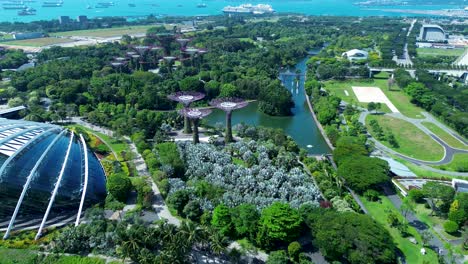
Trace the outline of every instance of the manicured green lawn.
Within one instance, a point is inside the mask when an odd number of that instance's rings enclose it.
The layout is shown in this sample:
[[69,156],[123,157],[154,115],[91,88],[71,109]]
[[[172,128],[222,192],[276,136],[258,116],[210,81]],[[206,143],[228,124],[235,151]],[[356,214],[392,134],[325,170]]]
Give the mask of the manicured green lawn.
[[468,150],[468,147],[456,138],[451,135],[435,124],[434,123],[426,122],[422,122],[423,125],[429,129],[429,130],[440,138],[452,147],[461,149],[465,149]]
[[25,40],[17,40],[5,42],[2,44],[9,45],[23,46],[32,47],[39,47],[51,45],[56,44],[66,43],[73,42],[73,40],[65,38],[58,38],[48,37],[46,38],[29,39]]
[[32,251],[24,249],[12,249],[0,248],[0,264],[15,264],[19,263],[24,264],[35,264],[39,263],[44,264],[104,264],[107,262],[104,260],[99,258],[95,258],[76,256],[61,256],[49,255],[45,257],[43,256],[38,256],[38,254]]
[[387,221],[388,215],[392,212],[397,213],[401,221],[403,217],[393,205],[387,197],[381,196],[381,202],[371,202],[362,197],[361,198],[370,215],[378,222],[382,225],[389,231],[395,242],[398,248],[402,251],[405,256],[407,263],[438,263],[436,253],[430,249],[426,248],[426,255],[422,255],[420,252],[422,245],[422,241],[420,236],[414,228],[410,226],[409,229],[409,233],[417,240],[418,244],[414,244],[407,239],[403,237],[399,231],[395,228],[390,227]]
[[423,204],[417,204],[416,208],[415,209],[415,213],[419,220],[426,224],[428,226],[433,230],[434,226],[438,226],[441,230],[439,234],[440,234],[446,239],[452,240],[454,239],[458,239],[461,237],[459,236],[457,237],[447,233],[443,230],[443,226],[444,224],[447,220],[443,218],[434,215],[430,216],[431,210],[432,209],[429,209],[425,208]]
[[454,155],[453,159],[450,163],[443,165],[438,166],[435,168],[438,168],[442,170],[452,171],[461,172],[468,172],[468,154],[460,153],[458,153]]
[[150,28],[155,26],[152,25],[147,25],[143,26],[130,26],[110,28],[102,29],[82,30],[70,31],[53,33],[50,35],[57,36],[74,36],[95,37],[102,37],[104,38],[109,37],[113,37],[125,35],[137,34],[141,34],[145,33]]
[[36,254],[28,250],[18,249],[12,249],[0,248],[0,263],[5,264],[11,264],[18,263],[31,264],[36,263],[37,259],[38,258]]
[[381,143],[390,148],[406,156],[422,160],[431,161],[437,161],[442,159],[444,154],[444,150],[442,146],[437,143],[429,136],[420,130],[414,125],[406,121],[389,116],[383,115],[368,115],[366,122],[366,126],[369,132],[372,134],[374,133],[369,124],[370,120],[377,120],[383,131],[391,131],[394,135],[400,147],[395,148],[386,141],[382,141]]
[[[389,99],[402,114],[412,118],[423,118],[421,113],[423,110],[416,106],[411,103],[409,97],[401,90],[395,85],[392,87],[392,91],[388,90],[387,79],[373,79],[367,80],[361,79],[363,80],[331,81],[325,82],[325,89],[333,93],[338,96],[343,100],[350,103],[353,102],[363,107],[367,108],[367,103],[360,103],[352,90],[352,86],[379,87]],[[382,112],[389,113],[390,111],[385,104]],[[344,92],[347,91],[348,95]]]
[[462,55],[464,51],[463,49],[446,49],[428,48],[417,48],[417,52],[418,56],[423,57],[445,56],[447,56],[458,57]]

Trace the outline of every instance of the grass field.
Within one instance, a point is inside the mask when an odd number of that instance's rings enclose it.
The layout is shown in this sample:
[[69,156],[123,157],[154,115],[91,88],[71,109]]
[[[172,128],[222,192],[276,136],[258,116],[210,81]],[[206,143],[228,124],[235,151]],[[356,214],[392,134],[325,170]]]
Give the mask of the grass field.
[[371,202],[362,197],[361,198],[366,208],[368,209],[369,213],[373,218],[387,229],[393,238],[397,246],[404,254],[406,259],[406,263],[416,263],[414,264],[423,263],[438,263],[437,256],[435,252],[427,248],[426,249],[427,254],[423,256],[420,252],[422,245],[422,241],[420,236],[417,232],[413,227],[409,227],[409,233],[417,240],[418,244],[414,244],[406,238],[404,238],[398,230],[389,226],[387,221],[388,215],[392,212],[397,213],[400,219],[403,220],[403,217],[393,205],[387,197],[381,196],[381,202]]
[[415,209],[415,213],[419,220],[426,224],[428,226],[432,229],[436,226],[438,226],[439,234],[439,236],[442,235],[444,239],[454,240],[455,239],[459,239],[461,236],[461,234],[457,235],[459,236],[454,236],[445,232],[443,228],[444,224],[447,220],[440,217],[436,216],[435,215],[431,216],[431,209],[429,209],[425,208],[423,204],[417,204],[416,208]]
[[47,37],[47,38],[28,39],[26,40],[18,40],[10,41],[2,43],[2,44],[7,45],[24,46],[29,47],[39,47],[56,44],[66,43],[73,42],[73,40],[62,38]]
[[468,154],[460,153],[458,153],[454,155],[453,159],[450,163],[438,166],[436,168],[443,170],[449,171],[464,172],[468,172]]
[[[104,259],[87,257],[75,256],[58,256],[51,254],[46,257],[42,256],[38,256],[38,254],[32,251],[24,249],[12,249],[0,248],[0,264],[14,264],[18,263],[25,264],[35,264],[39,263],[46,264],[105,264],[106,262]],[[122,262],[108,262],[113,263],[117,264]]]
[[414,173],[419,177],[430,178],[464,178],[462,177],[455,177],[445,174],[437,172],[431,171],[420,166],[414,164],[405,160],[394,155],[390,155],[392,158],[405,165],[406,166]]
[[111,148],[113,152],[115,152],[119,161],[123,161],[124,159],[121,155],[122,151],[129,152],[129,147],[125,142],[115,139],[104,134],[99,132],[97,132],[86,127],[79,125],[73,125],[69,127],[79,127],[100,137],[104,142],[107,145]]
[[417,48],[417,52],[418,56],[423,57],[445,56],[447,56],[458,57],[462,55],[464,51],[463,49],[446,49],[428,48]]
[[433,123],[427,122],[422,122],[423,125],[429,129],[429,130],[440,138],[452,147],[462,149],[468,150],[468,147],[456,138],[451,135],[438,126]]
[[51,33],[51,35],[56,36],[71,37],[69,36],[92,37],[99,37],[103,38],[114,37],[125,35],[130,35],[147,33],[145,32],[150,28],[155,26],[152,25],[147,25],[143,26],[132,26],[120,27],[100,29],[84,30],[71,31]]
[[[347,102],[354,102],[358,104],[363,107],[367,107],[367,103],[359,103],[352,89],[352,86],[364,86],[379,87],[389,99],[402,114],[412,118],[423,118],[421,111],[423,110],[416,106],[411,103],[409,97],[395,85],[392,89],[392,91],[388,91],[387,80],[383,79],[372,79],[370,80],[359,80],[337,81],[331,81],[325,82],[325,89],[326,89],[338,96],[343,100]],[[389,113],[390,111],[385,104],[382,112]],[[349,92],[347,97],[345,91]]]
[[373,135],[373,132],[369,124],[370,120],[377,120],[383,131],[392,131],[400,147],[396,148],[392,147],[388,142],[384,141],[380,143],[406,156],[422,160],[431,161],[437,161],[443,158],[444,150],[442,146],[437,143],[429,136],[420,130],[414,125],[406,121],[388,116],[382,115],[369,115],[366,120],[366,126],[369,132]]

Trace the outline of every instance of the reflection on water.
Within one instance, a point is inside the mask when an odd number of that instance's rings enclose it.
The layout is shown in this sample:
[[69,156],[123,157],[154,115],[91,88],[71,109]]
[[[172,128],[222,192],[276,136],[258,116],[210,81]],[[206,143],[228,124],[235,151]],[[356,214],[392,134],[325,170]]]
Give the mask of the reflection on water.
[[[232,121],[233,125],[243,122],[250,125],[262,126],[282,129],[298,143],[300,147],[305,149],[311,154],[318,154],[331,153],[319,131],[310,113],[305,99],[304,86],[305,79],[303,75],[297,80],[295,74],[297,68],[301,71],[301,76],[306,70],[306,58],[296,65],[296,69],[289,70],[291,71],[280,74],[280,79],[283,83],[286,89],[292,92],[295,107],[292,109],[293,115],[286,117],[275,117],[269,116],[257,111],[258,102],[255,102],[250,104],[245,108],[233,112]],[[225,120],[225,113],[217,109],[205,119],[209,125],[214,125],[219,122],[224,124]]]

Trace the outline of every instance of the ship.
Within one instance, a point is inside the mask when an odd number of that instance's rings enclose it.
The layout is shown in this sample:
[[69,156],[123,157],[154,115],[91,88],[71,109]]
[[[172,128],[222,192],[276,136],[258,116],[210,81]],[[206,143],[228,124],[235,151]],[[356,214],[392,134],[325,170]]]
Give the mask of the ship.
[[63,5],[63,1],[44,1],[42,5],[42,7],[61,7]]
[[4,6],[3,9],[8,10],[23,10],[27,8],[27,7],[23,5],[24,6]]
[[37,15],[36,14],[36,13],[37,12],[33,11],[27,9],[25,10],[18,11],[18,15],[21,16]]
[[271,5],[263,4],[254,5],[250,4],[242,4],[244,5],[236,6],[227,6],[222,9],[223,12],[227,14],[252,14],[256,15],[271,14],[275,12]]
[[197,8],[205,8],[208,6],[204,3],[199,3],[198,5],[197,3]]

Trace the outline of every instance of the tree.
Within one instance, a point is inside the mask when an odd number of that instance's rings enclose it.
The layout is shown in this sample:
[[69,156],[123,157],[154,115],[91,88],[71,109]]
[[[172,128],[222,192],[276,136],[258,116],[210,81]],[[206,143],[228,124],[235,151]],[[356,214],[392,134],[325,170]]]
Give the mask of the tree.
[[236,232],[237,236],[242,237],[247,237],[252,240],[254,239],[258,228],[258,223],[260,215],[255,206],[251,204],[242,204],[232,209],[232,221],[234,225]]
[[222,97],[236,97],[240,96],[238,89],[232,84],[224,84],[221,86],[221,90],[219,96]]
[[364,263],[395,263],[396,259],[395,250],[396,248],[391,236],[387,230],[368,216],[354,213],[340,213],[332,211],[327,211],[311,222],[310,227],[315,238],[315,243],[327,259],[341,261],[344,259],[351,264]]
[[408,193],[408,197],[413,201],[417,203],[421,203],[424,202],[424,194],[422,190],[415,188],[413,189],[411,189]]
[[376,104],[373,102],[369,102],[367,106],[368,111],[371,112],[375,110],[376,110]]
[[387,217],[387,223],[388,223],[390,227],[394,227],[398,226],[400,221],[397,213],[395,212],[390,212]]
[[296,241],[291,243],[288,246],[288,254],[291,260],[295,261],[296,263],[299,259],[299,255],[301,252],[302,248],[300,243]]
[[453,200],[455,193],[454,189],[452,187],[435,182],[430,181],[423,185],[422,189],[431,206],[432,210],[431,214],[435,212],[440,213],[447,213]]
[[291,208],[289,204],[276,202],[263,210],[259,222],[259,230],[257,236],[257,244],[268,249],[280,244],[289,243],[296,239],[300,234],[302,223],[302,219],[297,210]]
[[344,178],[349,186],[351,188],[357,192],[362,193],[370,188],[374,188],[378,185],[386,182],[390,179],[388,175],[389,169],[388,163],[386,161],[376,158],[372,158],[364,156],[356,156],[351,159],[347,159],[343,162],[339,164],[338,171],[338,175]]
[[335,150],[333,152],[333,157],[335,161],[338,165],[342,162],[347,159],[352,159],[356,156],[367,156],[369,153],[364,143],[358,137],[348,136],[342,136],[337,141]]
[[190,201],[184,206],[183,213],[185,216],[187,218],[193,221],[198,221],[203,212],[198,201],[194,200],[193,200],[191,201]]
[[289,259],[287,254],[286,251],[282,250],[277,250],[279,251],[275,251],[271,252],[267,259],[266,264],[287,264],[289,263]]
[[109,176],[107,182],[107,188],[110,194],[114,197],[119,201],[122,202],[126,202],[127,200],[127,196],[130,191],[132,187],[132,184],[128,176],[123,173],[114,173]]
[[189,196],[189,192],[186,190],[179,190],[174,192],[168,196],[167,203],[176,210],[179,215],[183,214],[184,207],[186,206],[190,199]]
[[402,203],[400,207],[400,210],[405,218],[409,212],[414,212],[416,206],[411,198],[407,196],[403,198]]
[[213,214],[211,222],[212,226],[216,228],[223,236],[229,236],[232,232],[233,224],[231,220],[231,216],[229,208],[225,205],[223,204],[219,204],[221,205],[216,206],[213,212]]
[[433,234],[428,230],[426,230],[421,233],[421,237],[423,244],[423,246],[425,246],[429,245],[430,240],[433,238]]

